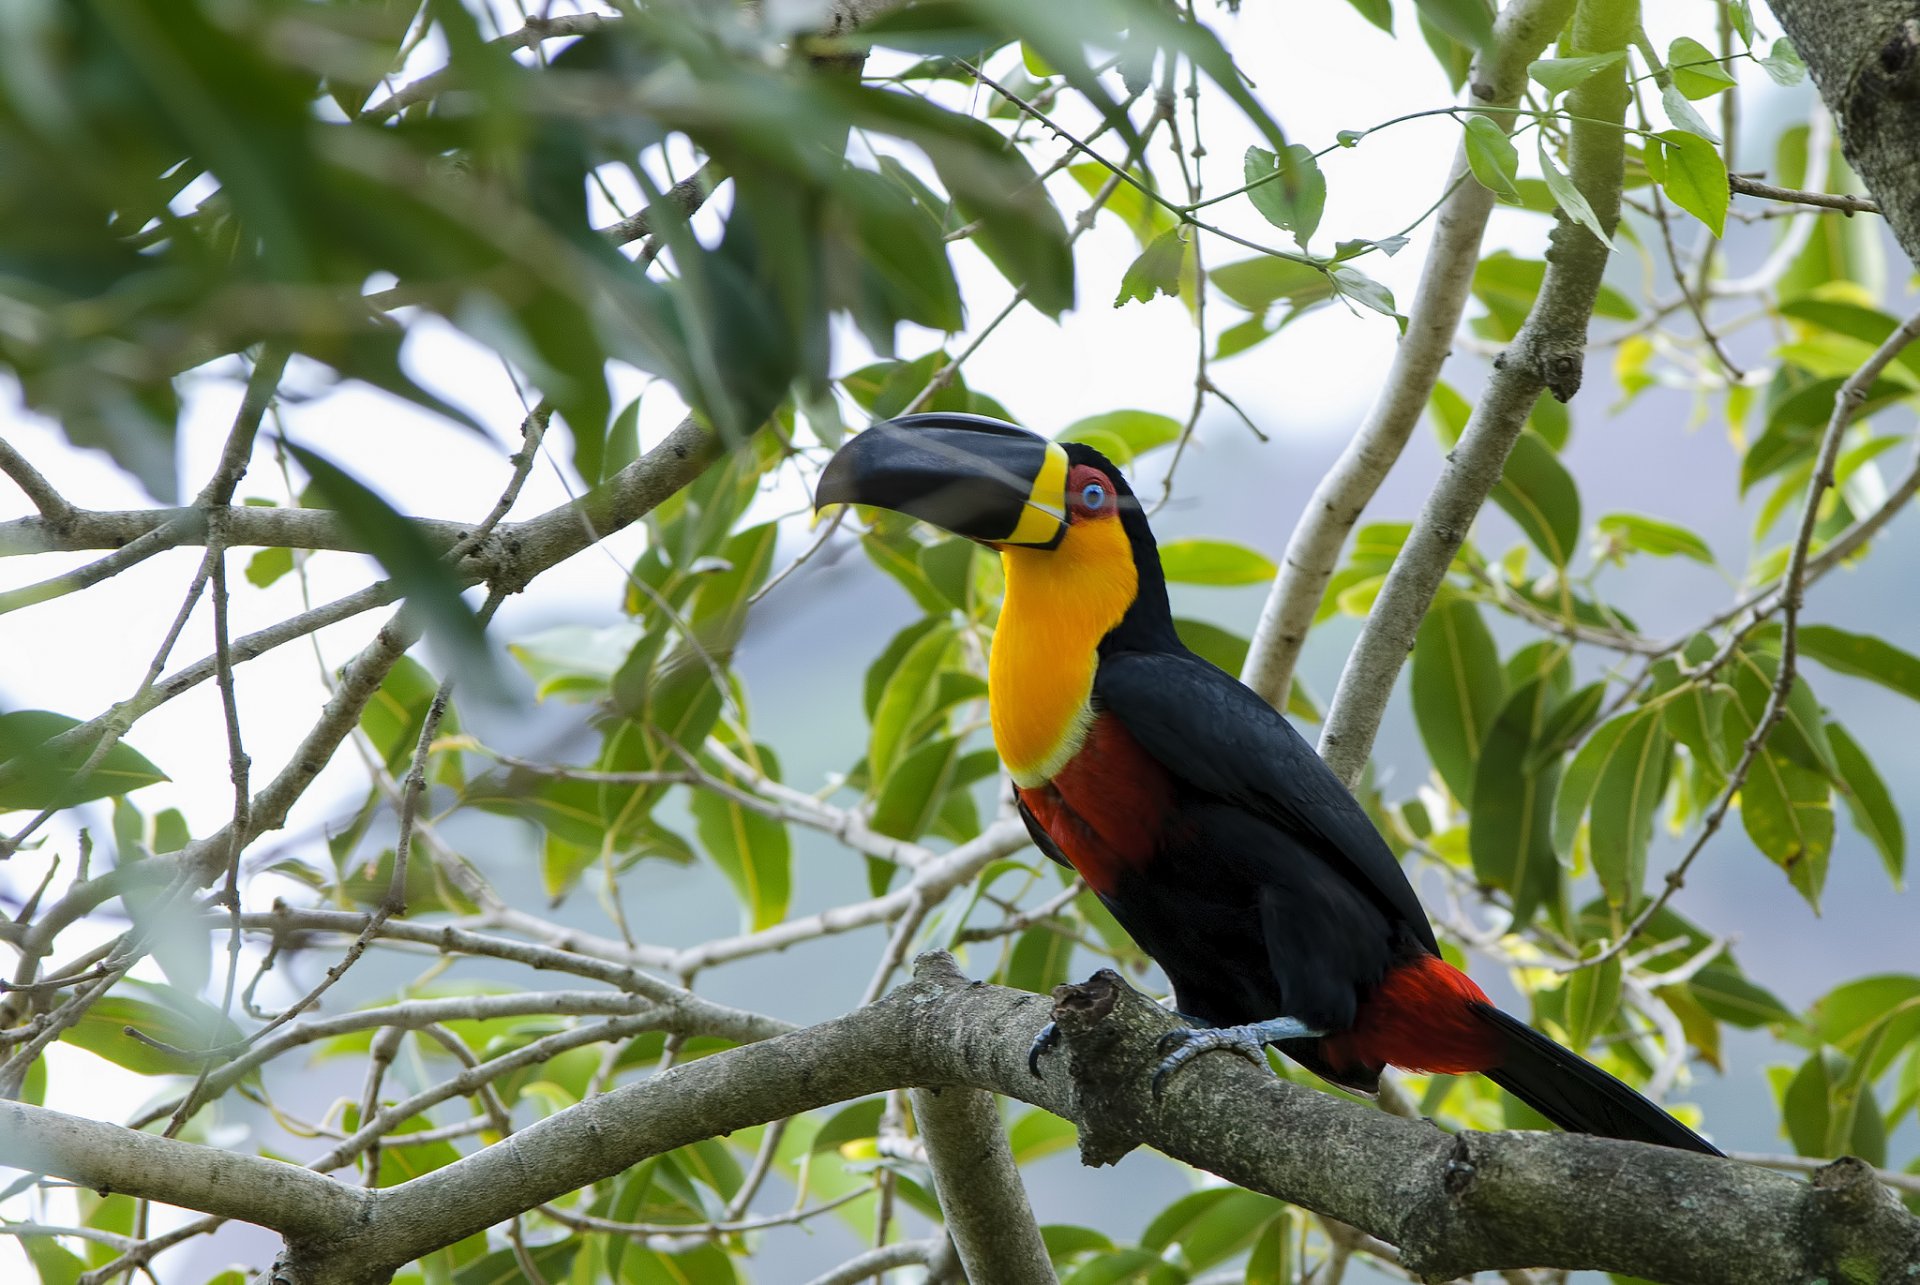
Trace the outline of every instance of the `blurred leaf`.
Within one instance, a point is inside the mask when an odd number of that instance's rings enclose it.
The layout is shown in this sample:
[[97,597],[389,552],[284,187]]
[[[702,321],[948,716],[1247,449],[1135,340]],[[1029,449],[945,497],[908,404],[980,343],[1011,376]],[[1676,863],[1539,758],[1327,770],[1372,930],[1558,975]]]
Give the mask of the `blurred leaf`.
[[250,557],[244,571],[245,578],[257,587],[265,588],[293,570],[294,558],[292,549],[284,547],[273,547],[260,550]]
[[1311,264],[1270,256],[1262,256],[1209,268],[1208,280],[1232,301],[1251,312],[1262,313],[1278,302],[1286,302],[1298,311],[1333,297],[1335,286],[1328,272]]
[[1049,995],[1054,987],[1068,980],[1074,942],[1071,935],[1047,924],[1039,924],[1024,931],[1015,943],[1005,974],[1004,984],[1015,989]]
[[[453,1285],[516,1285],[528,1279],[517,1251],[510,1247],[492,1252],[462,1267],[452,1275]],[[525,1252],[536,1270],[549,1281],[564,1280],[571,1269],[575,1258],[587,1241],[583,1236],[572,1235],[544,1244],[527,1246]]]
[[1767,1025],[1792,1025],[1797,1023],[1798,1017],[1770,992],[1719,961],[1715,961],[1700,970],[1689,983],[1695,998],[1715,1018],[1743,1028],[1754,1028]]
[[[1796,633],[1800,654],[1837,672],[1871,680],[1890,690],[1914,700],[1920,700],[1920,657],[1875,636],[1851,632],[1834,626],[1802,624]],[[1777,636],[1777,630],[1764,637]]]
[[1119,410],[1082,418],[1061,432],[1056,439],[1062,442],[1082,442],[1099,449],[1117,465],[1130,466],[1139,456],[1177,441],[1182,430],[1180,422],[1166,415],[1137,410]]
[[1839,771],[1837,779],[1842,788],[1842,795],[1857,831],[1868,838],[1879,852],[1891,881],[1899,888],[1904,876],[1905,844],[1903,823],[1890,792],[1864,751],[1844,728],[1836,722],[1826,725]]
[[[67,1029],[60,1039],[142,1075],[191,1074],[201,1066],[200,1052],[236,1043],[242,1038],[239,1028],[210,1004],[168,986],[124,980],[113,991],[94,1003],[75,1025]],[[179,1052],[169,1052],[126,1033],[128,1027]]]
[[1476,766],[1481,749],[1506,696],[1505,685],[1492,637],[1473,602],[1452,594],[1437,600],[1421,623],[1412,658],[1411,691],[1416,723],[1435,768],[1460,803],[1471,810]]
[[124,740],[112,747],[84,781],[74,777],[99,743],[99,738],[56,754],[43,749],[48,741],[80,725],[80,720],[42,710],[19,710],[0,714],[0,811],[57,808],[117,795],[170,779]]
[[1389,34],[1393,32],[1392,9],[1390,0],[1349,0],[1350,4],[1369,22]]
[[1167,579],[1171,582],[1222,586],[1267,583],[1277,574],[1277,567],[1264,555],[1249,547],[1229,541],[1197,538],[1170,541],[1160,546],[1161,561]]
[[[1489,311],[1490,316],[1474,326],[1484,334],[1502,342],[1511,340],[1523,324],[1544,281],[1545,263],[1541,260],[1517,258],[1504,250],[1484,257],[1475,268],[1472,292]],[[1634,320],[1639,313],[1635,305],[1612,287],[1602,284],[1595,305],[1595,316],[1618,320]]]
[[1789,87],[1800,83],[1805,77],[1805,65],[1790,39],[1783,36],[1774,42],[1768,55],[1760,60],[1761,65],[1776,84]]
[[1416,5],[1422,19],[1431,23],[1456,41],[1472,50],[1485,49],[1493,37],[1493,8],[1489,0],[1416,0]]
[[460,580],[413,522],[362,483],[311,450],[287,440],[286,447],[312,479],[314,492],[364,544],[393,580],[399,591],[423,613],[429,632],[449,650],[449,657],[469,675],[491,684],[492,661],[481,623],[463,596]]
[[1546,89],[1550,96],[1569,91],[1595,74],[1622,61],[1626,55],[1621,50],[1603,54],[1539,59],[1528,66],[1529,77]]
[[1700,536],[1681,526],[1658,519],[1629,513],[1614,513],[1603,516],[1595,526],[1601,535],[1632,551],[1656,557],[1682,556],[1710,566],[1714,564],[1712,550]]
[[[1072,1147],[1077,1139],[1077,1131],[1071,1123],[1047,1111],[1034,1108],[1014,1119],[1008,1129],[1008,1142],[1016,1164],[1022,1165]],[[1042,1229],[1051,1256],[1059,1257],[1086,1249],[1111,1247],[1111,1242],[1101,1235],[1088,1229],[1065,1229],[1050,1227]],[[1087,1236],[1075,1237],[1058,1234],[1065,1231],[1089,1232]]]

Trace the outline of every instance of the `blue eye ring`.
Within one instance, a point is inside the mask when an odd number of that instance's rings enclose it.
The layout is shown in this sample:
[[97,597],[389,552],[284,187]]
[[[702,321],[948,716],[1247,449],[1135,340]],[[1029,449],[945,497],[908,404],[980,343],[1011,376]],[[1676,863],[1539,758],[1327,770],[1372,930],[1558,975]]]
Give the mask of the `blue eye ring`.
[[1099,482],[1089,482],[1082,488],[1080,499],[1083,506],[1090,510],[1096,510],[1103,507],[1107,498],[1107,491]]

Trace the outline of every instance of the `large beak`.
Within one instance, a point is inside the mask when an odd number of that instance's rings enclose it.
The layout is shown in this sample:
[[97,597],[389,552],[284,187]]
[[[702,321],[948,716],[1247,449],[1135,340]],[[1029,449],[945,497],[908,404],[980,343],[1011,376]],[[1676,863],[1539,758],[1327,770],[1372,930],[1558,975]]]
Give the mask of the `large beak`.
[[1024,429],[986,417],[956,413],[914,414],[877,424],[852,437],[829,462],[816,489],[815,508],[835,503],[870,505],[903,513],[965,537],[989,543],[1053,547],[1065,532],[1067,460],[1064,448]]

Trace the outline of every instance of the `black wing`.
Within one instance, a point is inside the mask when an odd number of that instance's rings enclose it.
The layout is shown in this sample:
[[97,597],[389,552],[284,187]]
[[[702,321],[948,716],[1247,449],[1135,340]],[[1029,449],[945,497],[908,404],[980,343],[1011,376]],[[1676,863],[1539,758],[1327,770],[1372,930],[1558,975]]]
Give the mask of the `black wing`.
[[[1146,752],[1188,787],[1245,809],[1282,830],[1361,891],[1432,953],[1440,953],[1425,912],[1396,858],[1352,794],[1285,718],[1237,679],[1191,653],[1123,652],[1101,656],[1093,689],[1100,707],[1121,721]],[[1234,853],[1248,861],[1286,859],[1287,853]]]

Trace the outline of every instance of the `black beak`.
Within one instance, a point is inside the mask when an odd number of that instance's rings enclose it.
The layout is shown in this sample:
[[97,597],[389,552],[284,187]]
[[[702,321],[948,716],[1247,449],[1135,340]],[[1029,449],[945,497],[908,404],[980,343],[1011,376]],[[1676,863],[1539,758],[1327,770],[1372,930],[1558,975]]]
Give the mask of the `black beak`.
[[965,537],[989,543],[1053,547],[1065,531],[1067,461],[1064,449],[1025,429],[985,417],[956,413],[927,413],[875,424],[848,440],[828,463],[815,493],[815,509],[835,503],[866,504],[903,513]]

